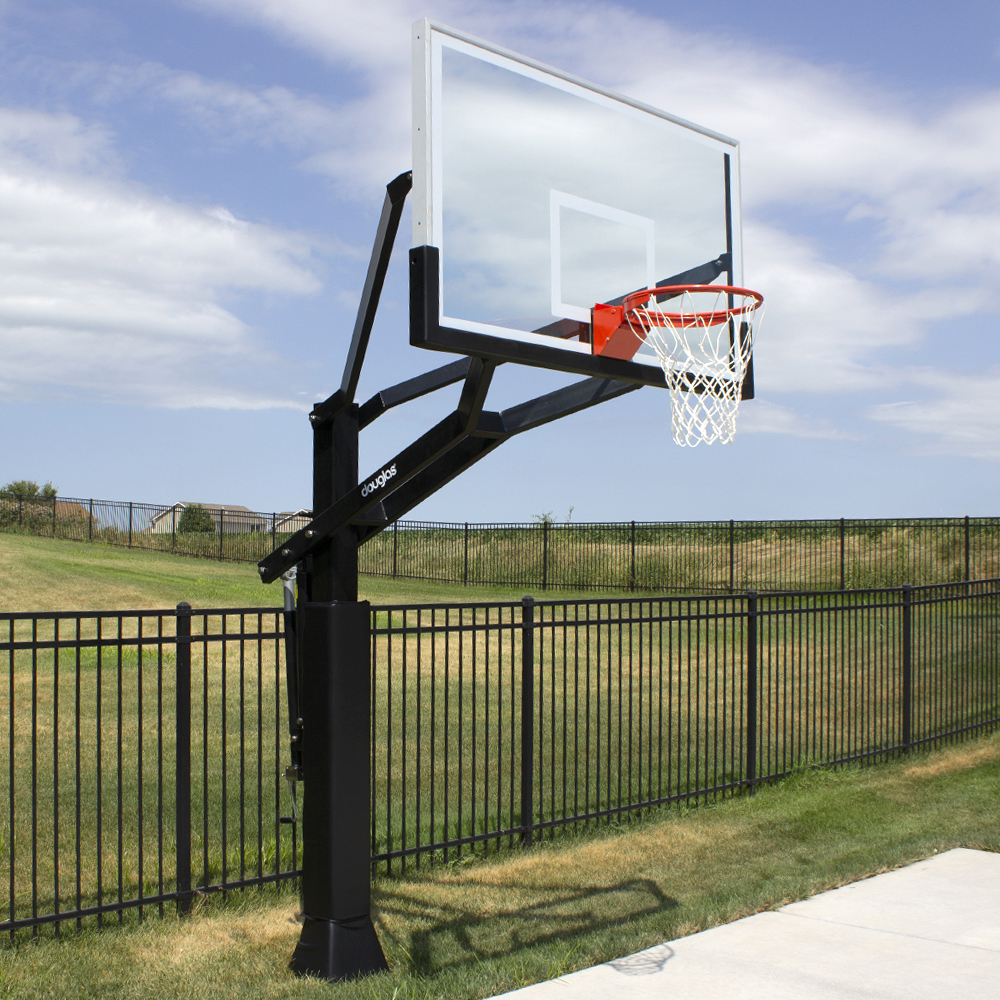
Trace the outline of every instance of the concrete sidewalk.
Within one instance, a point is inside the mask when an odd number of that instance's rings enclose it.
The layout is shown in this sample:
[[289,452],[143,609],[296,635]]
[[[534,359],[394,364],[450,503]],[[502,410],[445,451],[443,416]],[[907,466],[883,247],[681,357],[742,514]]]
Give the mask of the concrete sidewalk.
[[502,995],[513,1000],[656,1000],[687,997],[696,1000],[842,1000],[849,998],[908,1000],[997,1000],[1000,996],[1000,854],[959,848],[895,871],[848,885],[784,907],[663,944],[632,956]]

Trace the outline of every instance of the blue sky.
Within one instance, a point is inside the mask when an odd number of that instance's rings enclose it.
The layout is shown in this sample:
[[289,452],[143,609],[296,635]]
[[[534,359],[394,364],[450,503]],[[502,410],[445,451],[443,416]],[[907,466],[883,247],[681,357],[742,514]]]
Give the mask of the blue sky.
[[[1000,263],[1000,15],[995,3],[964,3],[944,17],[932,3],[715,3],[710,13],[681,3],[337,2],[333,0],[5,0],[0,8],[0,477],[53,480],[63,494],[167,502],[184,498],[283,510],[310,502],[309,404],[331,392],[338,380],[386,182],[410,166],[410,23],[427,15],[742,140],[746,280],[769,301],[756,353],[757,399],[743,406],[735,444],[682,450],[670,442],[667,394],[647,389],[513,440],[410,515],[435,520],[524,520],[543,512],[589,520],[996,514],[1000,464],[1000,353],[996,272]],[[444,360],[408,347],[405,267],[410,220],[405,219],[362,383],[360,398]],[[361,472],[371,471],[443,414],[455,399],[450,390],[389,414],[363,435]],[[490,406],[510,403],[569,381],[563,375],[503,368]]]

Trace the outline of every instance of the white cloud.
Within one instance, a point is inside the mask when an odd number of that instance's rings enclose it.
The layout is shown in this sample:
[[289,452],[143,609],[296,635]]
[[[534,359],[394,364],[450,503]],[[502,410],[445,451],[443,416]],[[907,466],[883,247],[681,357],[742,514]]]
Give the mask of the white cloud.
[[847,440],[853,437],[839,429],[828,419],[816,419],[797,413],[789,408],[764,399],[755,399],[750,403],[741,407],[738,416],[737,429],[739,433],[770,433],[810,439]]
[[68,113],[48,114],[33,110],[0,107],[0,155],[6,164],[19,166],[25,170],[49,169],[107,173],[117,168],[117,157],[114,150],[111,133],[102,125],[88,125]]
[[[923,338],[926,320],[939,317],[946,307],[934,297],[904,295],[860,278],[822,258],[816,246],[771,226],[752,223],[746,227],[745,241],[754,248],[746,279],[749,285],[765,294],[765,312],[757,327],[755,358],[758,385],[773,392],[799,392],[827,394],[873,390],[896,383],[897,375],[886,359],[890,348],[900,354]],[[885,352],[881,360],[871,359],[876,352]]]
[[870,415],[873,419],[922,437],[924,450],[1000,461],[1000,407],[996,404],[1000,396],[1000,367],[976,374],[934,371],[928,369],[907,371],[906,382],[931,394],[931,398],[920,401],[904,401],[885,404],[873,408]]
[[263,374],[283,366],[220,300],[226,295],[248,289],[291,295],[314,293],[320,286],[311,268],[309,243],[299,235],[236,220],[225,208],[203,211],[149,195],[97,169],[115,160],[109,135],[70,116],[0,110],[0,391],[9,398],[30,398],[52,394],[173,406],[247,406],[290,405],[289,395],[261,390]]

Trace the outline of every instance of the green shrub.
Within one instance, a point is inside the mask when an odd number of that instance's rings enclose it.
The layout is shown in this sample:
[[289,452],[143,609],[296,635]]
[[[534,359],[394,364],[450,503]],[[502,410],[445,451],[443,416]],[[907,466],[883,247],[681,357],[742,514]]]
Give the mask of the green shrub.
[[0,498],[11,500],[37,498],[47,500],[53,500],[57,495],[57,490],[50,481],[40,487],[36,482],[28,480],[10,481],[0,489]]
[[214,520],[209,512],[204,509],[200,504],[192,504],[184,509],[177,523],[177,533],[214,533],[216,529]]

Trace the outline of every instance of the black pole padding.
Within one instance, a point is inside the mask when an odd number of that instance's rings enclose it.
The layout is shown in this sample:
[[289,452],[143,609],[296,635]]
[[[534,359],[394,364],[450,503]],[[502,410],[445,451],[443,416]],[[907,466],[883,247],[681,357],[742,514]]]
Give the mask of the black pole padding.
[[305,789],[303,809],[302,932],[290,965],[293,972],[333,980],[351,979],[389,969],[370,917],[370,733],[371,685],[370,604],[365,601],[337,601],[330,603],[306,603],[303,607],[303,664],[300,709],[303,720],[302,752]]

